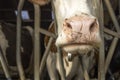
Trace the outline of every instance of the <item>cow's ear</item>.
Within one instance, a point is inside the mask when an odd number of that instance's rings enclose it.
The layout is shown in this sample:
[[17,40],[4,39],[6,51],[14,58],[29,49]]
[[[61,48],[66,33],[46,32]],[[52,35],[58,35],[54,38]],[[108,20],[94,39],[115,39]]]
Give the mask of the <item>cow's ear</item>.
[[50,1],[51,0],[28,0],[32,3],[33,3],[37,4],[41,6],[48,4]]

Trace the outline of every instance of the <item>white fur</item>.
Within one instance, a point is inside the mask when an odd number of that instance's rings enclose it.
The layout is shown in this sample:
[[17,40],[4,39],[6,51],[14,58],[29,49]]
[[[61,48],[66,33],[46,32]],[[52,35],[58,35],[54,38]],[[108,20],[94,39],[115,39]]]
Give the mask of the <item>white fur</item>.
[[[82,14],[83,13],[87,14],[92,17],[96,18],[97,21],[97,16],[95,15],[99,14],[95,12],[95,9],[97,9],[96,5],[98,5],[92,0],[68,0],[70,1],[66,0],[55,0],[54,3],[55,9],[55,13],[57,21],[58,31],[58,37],[56,41],[56,43],[57,47],[60,43],[65,43],[66,41],[65,37],[66,37],[63,32],[62,30],[63,22],[66,18],[69,18],[73,16]],[[98,31],[97,35],[100,37],[100,35]],[[62,39],[60,35],[62,34]]]
[[90,1],[92,0],[68,0],[70,1],[66,0],[55,0],[54,4],[55,6],[55,13],[56,17],[59,22],[57,23],[58,25],[58,33],[62,32],[61,31],[62,24],[65,18],[68,18],[76,15],[80,15],[82,13],[86,13],[90,15],[94,15],[94,13],[92,9],[94,9],[92,7],[87,4],[91,4]]
[[[57,22],[58,32],[58,37],[56,41],[56,45],[59,46],[58,44],[62,43],[66,43],[67,42],[66,37],[66,36],[62,30],[63,25],[63,21],[67,18],[69,18],[73,16],[82,14],[83,13],[87,14],[92,17],[94,16],[96,19],[96,21],[98,17],[99,18],[101,17],[97,15],[101,13],[98,11],[100,7],[101,8],[99,0],[54,0],[53,3],[54,1],[55,10],[55,14]],[[77,60],[78,63],[79,61],[79,59],[78,59],[74,62],[69,62],[67,58],[68,57],[64,57],[63,59],[64,63],[64,67],[66,72],[66,75],[67,77],[70,73],[71,72],[73,74],[76,74],[77,73],[78,78],[76,78],[76,80],[80,80],[81,77],[79,76],[83,73],[81,73],[81,68],[79,63],[75,64]],[[52,59],[54,59],[54,56],[57,60],[56,61],[56,65],[57,66],[50,64],[54,62],[54,60],[50,62],[50,60],[46,60],[49,62],[47,62],[49,66],[48,65],[48,70],[50,71],[48,71],[51,78],[51,80],[56,80],[58,79],[56,75],[55,68],[55,66],[60,74],[60,70],[59,66],[60,64],[58,62],[58,58],[56,58],[56,56],[52,54],[49,55],[53,55],[49,58]],[[76,45],[68,48],[64,47],[63,47],[65,50],[69,52],[70,51],[71,53],[73,49],[74,52],[75,49],[79,51],[81,53],[87,53],[87,51],[88,51],[93,47],[89,45],[88,47],[88,45],[76,46]],[[100,40],[99,37],[100,39],[100,35],[99,33],[95,34],[99,36],[96,37]],[[66,65],[65,60],[66,59],[69,65],[69,67]],[[75,67],[72,66],[77,66]],[[52,67],[52,71],[51,69]],[[72,71],[74,72],[72,72],[70,71]],[[55,75],[52,75],[53,74]]]

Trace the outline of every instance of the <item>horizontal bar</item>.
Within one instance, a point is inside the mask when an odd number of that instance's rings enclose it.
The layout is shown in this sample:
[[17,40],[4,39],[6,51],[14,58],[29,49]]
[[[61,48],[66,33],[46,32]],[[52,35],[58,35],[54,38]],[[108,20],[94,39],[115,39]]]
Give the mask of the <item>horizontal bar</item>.
[[51,37],[56,38],[55,34],[52,33],[48,31],[41,28],[39,30],[40,34],[41,33]]
[[106,28],[104,28],[104,32],[113,36],[120,38],[120,34],[118,34],[118,33]]
[[[17,10],[18,9],[12,8],[10,9],[0,9],[0,12],[8,12],[9,10],[9,12]],[[25,8],[26,9],[22,9],[24,10],[31,11],[35,11],[33,9],[29,9]],[[42,11],[51,11],[51,9],[42,9]]]
[[[16,20],[14,19],[4,19],[6,18],[2,19],[1,18],[0,22],[4,21],[9,22],[16,22]],[[22,19],[22,22],[34,22],[34,20],[32,19]],[[45,20],[41,20],[41,22],[50,22],[54,20],[51,19],[43,19]]]

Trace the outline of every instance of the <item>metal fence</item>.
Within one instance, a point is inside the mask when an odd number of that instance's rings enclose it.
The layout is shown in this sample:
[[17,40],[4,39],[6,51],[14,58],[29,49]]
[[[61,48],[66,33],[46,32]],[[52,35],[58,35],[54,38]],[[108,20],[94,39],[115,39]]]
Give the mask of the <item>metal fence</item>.
[[[40,11],[40,6],[36,4],[32,4],[34,5],[34,35],[33,33],[34,37],[34,80],[41,80],[41,76],[44,68],[45,66],[46,59],[48,55],[50,48],[51,45],[53,40],[56,39],[57,35],[50,32],[41,28],[40,25],[41,14]],[[98,69],[98,79],[93,79],[96,80],[105,80],[105,76],[107,72],[108,68],[115,50],[117,43],[120,37],[120,26],[117,19],[115,14],[113,10],[109,0],[104,0],[104,2],[106,6],[112,20],[117,32],[111,30],[104,27],[104,32],[110,35],[114,36],[114,38],[110,46],[110,49],[108,50],[108,54],[106,58],[105,59],[104,46],[104,41],[103,44],[101,46],[99,53],[100,53],[99,56],[99,60],[98,64],[99,62]],[[21,20],[21,11],[24,5],[25,0],[19,0],[18,8],[17,21],[17,40],[16,38],[17,42],[16,47],[17,47],[16,52],[16,56],[17,66],[19,74],[20,80],[27,80],[27,78],[26,78],[24,70],[22,65],[20,52],[21,40],[21,25],[22,27]],[[47,46],[43,56],[41,60],[40,57],[41,59],[41,52],[40,54],[41,50],[40,51],[41,47],[39,44],[40,44],[41,36],[40,38],[40,33],[44,34],[45,35],[50,36],[50,38]],[[7,80],[12,80],[11,75],[10,77],[10,73],[8,69],[9,66],[7,66],[6,62],[2,54],[1,53],[3,52],[0,52],[0,61],[5,75]],[[62,78],[60,79],[65,80],[65,73],[63,68],[62,57],[61,59],[62,55],[61,54],[57,54],[59,57],[59,63],[61,64],[60,66],[62,74],[61,76]],[[89,77],[88,72],[86,75],[88,76],[88,77],[84,79],[86,80],[92,80]],[[61,49],[58,47],[57,49],[58,53],[61,53]],[[120,13],[120,0],[119,2],[119,15]],[[57,28],[56,26],[55,30]],[[54,9],[53,10],[54,12]],[[104,37],[104,34],[103,35]]]

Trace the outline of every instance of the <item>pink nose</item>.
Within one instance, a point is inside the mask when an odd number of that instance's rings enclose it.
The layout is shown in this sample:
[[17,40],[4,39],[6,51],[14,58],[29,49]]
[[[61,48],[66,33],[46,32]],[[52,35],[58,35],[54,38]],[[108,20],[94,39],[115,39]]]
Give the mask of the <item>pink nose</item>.
[[98,31],[99,27],[95,18],[92,18],[88,16],[76,16],[72,17],[68,19],[65,20],[64,25],[64,29],[65,27],[68,31],[69,30],[80,33],[85,34],[90,34],[94,33]]

